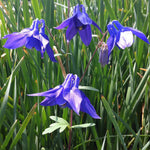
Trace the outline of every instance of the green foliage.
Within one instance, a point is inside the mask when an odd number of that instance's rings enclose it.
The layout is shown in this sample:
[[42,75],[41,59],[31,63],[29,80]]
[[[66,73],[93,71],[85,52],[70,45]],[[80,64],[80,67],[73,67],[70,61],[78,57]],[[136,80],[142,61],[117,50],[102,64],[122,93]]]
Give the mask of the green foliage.
[[[65,33],[66,29],[62,30],[53,29],[68,17],[67,0],[25,0],[21,1],[15,0],[0,0],[0,92],[0,149],[30,149],[34,150],[41,149],[50,149],[54,150],[61,149],[67,149],[68,145],[69,131],[64,129],[69,126],[70,110],[67,108],[62,109],[56,106],[52,107],[42,107],[39,103],[45,98],[37,97],[28,97],[27,94],[45,91],[58,85],[64,81],[59,63],[52,63],[46,53],[42,60],[40,53],[35,50],[29,50],[23,47],[13,50],[9,50],[2,47],[7,40],[1,38],[5,35],[13,32],[17,32],[29,27],[35,18],[44,19],[49,29],[51,28],[55,40],[60,48],[58,51],[62,53],[54,56],[60,56],[65,67],[66,67],[66,57],[68,57],[69,71],[81,77],[86,67],[86,66],[94,51],[98,42],[102,36],[100,32],[92,25],[93,38],[91,43],[87,48],[82,42],[78,34],[69,42],[69,51],[67,51],[67,43],[65,37]],[[73,129],[72,140],[72,149],[136,149],[140,149],[145,150],[150,149],[150,144],[149,140],[150,136],[150,73],[150,47],[140,39],[135,37],[133,46],[124,50],[119,50],[116,46],[111,55],[109,64],[102,68],[98,62],[99,56],[97,52],[94,57],[80,86],[95,108],[97,113],[101,116],[101,120],[92,119],[88,114],[80,113],[80,117],[73,113],[73,127],[78,129]],[[78,3],[83,4],[86,8],[89,15],[101,28],[105,33],[107,24],[113,19],[118,19],[123,25],[136,28],[144,33],[149,38],[150,29],[149,25],[150,21],[150,0],[112,0],[98,0],[94,1],[88,0],[70,0],[70,17],[72,14],[72,7]],[[51,48],[56,44],[49,35]],[[50,133],[57,129],[63,133],[56,132]],[[108,39],[109,35],[108,33],[104,41]],[[48,117],[51,116],[54,123]],[[85,128],[78,128],[80,126]]]

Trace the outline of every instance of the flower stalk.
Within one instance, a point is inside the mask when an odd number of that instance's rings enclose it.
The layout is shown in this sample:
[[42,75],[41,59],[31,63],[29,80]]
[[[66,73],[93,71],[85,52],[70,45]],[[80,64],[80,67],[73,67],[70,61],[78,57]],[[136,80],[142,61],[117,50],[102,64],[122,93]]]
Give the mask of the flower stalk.
[[101,46],[105,36],[106,36],[106,35],[108,31],[106,31],[103,35],[102,39],[101,40],[97,45],[95,51],[94,51],[92,56],[88,63],[84,72],[81,78],[80,77],[80,82],[79,83],[82,81],[85,75],[90,64],[95,54],[100,46]]

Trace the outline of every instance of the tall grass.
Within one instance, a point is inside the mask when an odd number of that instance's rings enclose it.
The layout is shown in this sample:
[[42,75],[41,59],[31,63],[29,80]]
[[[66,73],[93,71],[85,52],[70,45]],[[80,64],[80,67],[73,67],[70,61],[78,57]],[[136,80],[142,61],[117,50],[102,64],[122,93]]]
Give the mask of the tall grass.
[[[39,105],[43,98],[33,97],[27,97],[27,94],[45,91],[62,83],[64,79],[59,64],[51,62],[47,54],[41,59],[40,53],[35,50],[30,50],[23,48],[11,50],[6,49],[2,47],[7,40],[1,38],[6,34],[19,31],[30,26],[33,19],[37,18],[45,20],[48,27],[52,29],[52,33],[59,46],[62,51],[66,52],[67,46],[65,36],[65,30],[55,30],[54,27],[60,24],[63,20],[67,19],[68,8],[67,7],[67,0],[33,0],[29,1],[25,0],[20,1],[16,0],[0,0],[0,91],[0,149],[30,150],[39,149],[50,149],[54,150],[61,149],[67,149],[69,133],[66,129],[61,135],[57,130],[51,134],[42,135],[42,133],[52,122],[48,116],[55,115],[63,118],[68,121],[70,114],[70,110],[66,108],[62,109],[56,106],[52,107],[43,107]],[[109,64],[102,68],[98,61],[99,57],[97,52],[84,78],[81,83],[81,85],[91,86],[99,90],[100,92],[84,90],[85,93],[95,108],[97,113],[101,116],[102,120],[95,120],[86,114],[80,113],[80,116],[73,114],[73,125],[89,122],[97,124],[93,127],[84,129],[73,129],[72,149],[106,149],[111,150],[130,149],[135,150],[139,149],[146,150],[150,149],[150,58],[150,47],[141,40],[135,37],[133,46],[124,50],[120,50],[115,47],[111,56]],[[70,0],[71,9],[78,3],[82,4],[86,7],[88,15],[101,27],[104,33],[107,25],[111,20],[118,19],[123,25],[136,28],[144,33],[149,38],[150,29],[149,25],[150,21],[150,0],[97,0],[93,1],[89,0]],[[74,37],[69,46],[69,68],[71,73],[76,74],[81,77],[91,56],[95,49],[98,42],[102,36],[98,30],[92,26],[93,39],[91,43],[87,48],[82,42],[78,35]],[[66,63],[66,55],[60,55],[64,66]],[[50,36],[50,44],[52,48],[55,44]],[[105,42],[109,36],[109,34],[106,35]]]

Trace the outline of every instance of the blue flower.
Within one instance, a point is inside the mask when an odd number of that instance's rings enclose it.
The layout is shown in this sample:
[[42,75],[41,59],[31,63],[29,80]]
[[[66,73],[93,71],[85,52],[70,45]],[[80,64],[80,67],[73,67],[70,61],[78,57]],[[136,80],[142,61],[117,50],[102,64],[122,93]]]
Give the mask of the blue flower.
[[126,47],[130,47],[133,43],[134,42],[133,38],[133,34],[134,34],[141,39],[147,43],[150,44],[148,40],[144,34],[140,31],[130,27],[125,27],[118,22],[120,21],[115,20],[113,21],[107,25],[108,33],[109,31],[110,36],[107,41],[108,49],[108,59],[110,55],[112,50],[113,49],[115,45],[120,49],[125,49]]
[[28,96],[45,96],[45,98],[40,104],[44,106],[51,106],[58,105],[63,108],[67,107],[73,110],[79,115],[79,111],[81,111],[87,113],[92,117],[96,119],[100,119],[100,118],[96,113],[95,109],[94,108],[91,104],[89,99],[87,98],[83,92],[78,89],[80,79],[79,78],[77,75],[69,74],[67,74],[67,75],[64,82],[60,85],[56,86],[56,87],[45,92],[32,94],[28,94]]
[[[75,7],[73,12],[73,16],[69,18],[63,22],[57,27],[56,28],[56,29],[60,29],[64,28],[68,26],[68,28],[66,32],[66,38],[69,42],[77,33],[78,31],[79,33],[82,41],[87,47],[90,43],[92,38],[92,35],[91,26],[89,25],[93,24],[95,26],[102,32],[98,25],[92,20],[89,17],[85,10],[85,7],[82,5],[78,5],[76,6]],[[82,8],[82,12],[81,10]]]
[[56,62],[56,60],[54,56],[54,53],[49,44],[49,39],[47,35],[45,33],[45,22],[42,18],[41,20],[35,19],[37,20],[34,20],[30,28],[26,28],[24,29],[20,32],[15,32],[11,34],[9,34],[3,37],[4,39],[7,38],[8,38],[4,46],[2,46],[9,49],[13,49],[18,48],[24,46],[29,49],[35,48],[36,50],[41,52],[41,56],[43,59],[44,52],[47,51],[47,53],[51,60],[52,61]]

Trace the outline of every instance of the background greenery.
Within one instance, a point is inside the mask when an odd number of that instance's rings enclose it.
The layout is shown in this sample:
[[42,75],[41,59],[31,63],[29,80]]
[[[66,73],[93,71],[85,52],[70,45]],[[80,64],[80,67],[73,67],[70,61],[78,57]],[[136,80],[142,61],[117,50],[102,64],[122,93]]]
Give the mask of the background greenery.
[[[44,55],[44,59],[41,59],[41,54],[34,49],[32,50],[25,49],[24,47],[13,50],[2,48],[6,40],[1,38],[6,34],[14,32],[18,32],[25,28],[29,27],[35,18],[45,19],[47,26],[52,29],[52,33],[62,51],[66,52],[67,45],[66,44],[65,34],[66,28],[63,30],[55,30],[54,27],[60,24],[63,20],[67,19],[68,8],[67,7],[67,0],[33,0],[29,1],[25,0],[0,0],[0,91],[0,149],[29,150],[48,149],[55,150],[62,149],[67,149],[69,133],[67,129],[61,134],[57,131],[53,132],[52,134],[42,135],[42,132],[53,122],[48,116],[56,115],[69,121],[70,111],[68,108],[62,109],[58,107],[43,107],[38,104],[44,99],[41,97],[28,97],[27,94],[41,92],[60,84],[64,81],[59,64],[51,62],[47,54]],[[91,122],[97,124],[93,127],[84,129],[73,129],[72,145],[72,149],[81,149],[85,150],[96,149],[104,149],[113,150],[130,149],[135,150],[139,149],[146,150],[150,149],[150,58],[150,46],[136,37],[133,46],[124,50],[119,50],[116,46],[111,55],[109,64],[102,68],[98,61],[99,57],[98,52],[94,57],[86,75],[80,85],[91,86],[97,88],[99,92],[84,90],[91,102],[102,119],[98,120],[93,119],[88,115],[81,112],[79,117],[74,112],[73,121],[73,125],[78,124]],[[144,33],[149,38],[150,29],[149,25],[150,21],[150,0],[70,0],[71,11],[70,17],[72,13],[72,7],[79,3],[85,6],[89,15],[101,28],[104,33],[107,25],[111,20],[118,19],[123,25],[136,28]],[[76,74],[81,77],[88,62],[91,56],[94,51],[99,40],[102,36],[96,27],[92,27],[93,38],[91,44],[87,47],[84,45],[78,35],[73,38],[70,43],[69,54],[69,68],[71,73]],[[64,66],[66,63],[66,55],[60,55]],[[51,48],[55,45],[51,37],[50,42]],[[109,34],[106,35],[105,42],[109,36]]]

